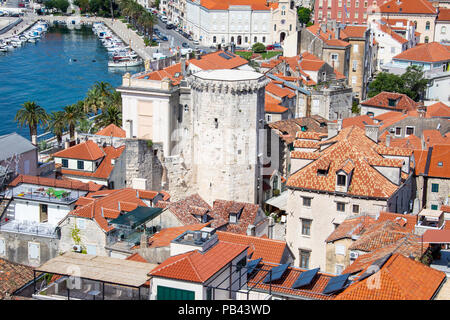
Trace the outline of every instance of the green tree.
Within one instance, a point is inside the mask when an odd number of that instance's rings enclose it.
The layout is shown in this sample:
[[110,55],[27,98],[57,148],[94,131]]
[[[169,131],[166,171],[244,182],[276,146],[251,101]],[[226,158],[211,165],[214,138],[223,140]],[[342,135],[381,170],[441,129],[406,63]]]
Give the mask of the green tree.
[[252,51],[256,53],[260,53],[265,52],[266,49],[264,44],[258,42],[256,43],[252,46]]
[[48,125],[48,130],[49,130],[56,136],[59,146],[62,142],[62,137],[64,130],[66,130],[67,126],[65,118],[65,113],[62,111],[55,111],[50,114]]
[[303,24],[304,25],[306,25],[310,22],[311,18],[311,9],[304,7],[298,7],[297,11],[298,15],[299,22]]
[[74,3],[74,5],[78,6],[80,9],[81,13],[84,13],[89,12],[89,0],[75,0]]
[[93,129],[94,123],[93,121],[86,118],[79,120],[78,129],[78,131],[81,133],[92,133]]
[[428,80],[424,78],[423,68],[418,66],[409,66],[406,71],[406,72],[401,75],[401,78],[404,84],[403,88],[402,93],[406,94],[415,101],[419,101],[423,96],[428,83]]
[[106,108],[103,112],[98,115],[95,119],[96,128],[99,129],[107,126],[111,124],[115,124],[116,126],[121,127],[122,125],[122,115],[121,110],[116,107],[111,105]]
[[385,72],[380,72],[377,76],[369,85],[369,89],[368,96],[372,97],[384,91],[391,92],[401,92],[404,87],[404,82],[401,77],[394,74],[389,73]]
[[44,108],[43,108],[34,102],[28,101],[23,104],[21,109],[18,110],[15,116],[15,120],[21,128],[25,126],[29,126],[30,137],[37,134],[37,127],[39,126],[43,127],[43,126],[47,125],[49,117]]
[[73,140],[75,133],[75,129],[79,121],[80,121],[85,118],[85,114],[83,111],[83,104],[79,102],[78,103],[71,105],[66,106],[64,109],[64,115],[66,123],[69,127],[69,131],[70,139]]

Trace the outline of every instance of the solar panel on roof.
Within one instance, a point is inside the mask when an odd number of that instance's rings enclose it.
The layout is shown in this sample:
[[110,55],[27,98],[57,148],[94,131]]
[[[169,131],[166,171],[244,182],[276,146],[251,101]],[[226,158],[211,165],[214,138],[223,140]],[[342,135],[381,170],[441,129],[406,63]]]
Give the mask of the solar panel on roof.
[[272,268],[271,271],[270,273],[269,271],[263,282],[266,283],[268,283],[272,281],[279,280],[283,275],[287,268],[289,267],[290,263],[286,263],[288,264],[283,264]]
[[310,284],[318,272],[320,268],[316,268],[316,269],[309,270],[301,273],[297,279],[292,286],[293,289],[299,288]]
[[247,262],[247,274],[251,274],[253,271],[255,269],[262,259],[263,258],[258,258],[260,259],[251,260]]
[[341,290],[345,285],[350,274],[348,273],[349,274],[344,274],[330,279],[327,285],[323,291],[324,294],[328,294]]
[[226,59],[226,60],[230,60],[231,58],[231,57],[223,53],[220,53],[219,56],[220,56]]

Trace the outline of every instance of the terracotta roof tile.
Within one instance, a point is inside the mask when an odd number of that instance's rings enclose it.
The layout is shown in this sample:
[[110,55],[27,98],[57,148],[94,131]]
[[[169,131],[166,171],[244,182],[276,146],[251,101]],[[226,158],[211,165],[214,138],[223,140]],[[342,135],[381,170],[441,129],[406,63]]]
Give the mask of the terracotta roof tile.
[[400,254],[393,254],[387,261],[378,272],[362,280],[353,283],[335,298],[338,300],[430,300],[436,292],[445,278],[445,273],[433,269],[419,262],[415,261]]
[[74,190],[80,190],[92,192],[97,191],[104,187],[104,186],[95,183],[89,182],[91,183],[84,183],[80,181],[76,180],[68,179],[57,179],[26,175],[18,175],[9,185],[10,187],[14,187],[22,183],[38,185],[51,187],[64,188]]
[[247,286],[255,288],[253,290],[269,292],[271,290],[272,294],[276,294],[317,300],[330,300],[337,296],[335,294],[327,295],[322,293],[328,283],[333,276],[329,274],[319,272],[313,280],[310,285],[297,289],[292,289],[293,285],[300,275],[307,270],[294,267],[288,267],[279,280],[272,281],[271,284],[262,282],[270,272],[268,271],[279,264],[267,263],[261,263],[249,277]]
[[328,242],[333,242],[345,238],[352,238],[353,236],[357,236],[369,226],[375,223],[377,221],[372,217],[365,215],[353,218],[348,218],[341,223],[328,237],[325,241]]
[[167,278],[187,281],[200,283],[204,283],[225,266],[247,249],[247,246],[222,241],[220,241],[204,253],[197,250],[173,256],[167,259],[149,273],[150,276]]
[[[361,102],[361,105],[365,106],[381,108],[390,110],[403,111],[409,111],[416,110],[419,104],[404,94],[388,92],[382,92],[367,100]],[[393,100],[396,101],[396,106],[389,106],[389,100]]]
[[271,8],[275,9],[278,7],[278,3],[274,2],[275,3],[269,3],[265,0],[229,0],[223,1],[205,0],[201,0],[200,5],[210,10],[227,10],[231,6],[251,6],[253,10],[270,10]]
[[437,103],[430,105],[426,108],[426,117],[428,118],[437,117],[441,117],[450,118],[450,107],[445,104],[441,102],[437,102]]
[[436,14],[436,10],[430,2],[425,0],[404,0],[400,1],[396,0],[391,0],[379,6],[379,11],[382,13],[387,13],[406,14],[404,15],[411,14]]
[[288,144],[292,143],[295,140],[297,132],[301,132],[302,126],[306,128],[307,132],[317,132],[323,134],[327,133],[326,119],[321,117],[316,118],[314,117],[303,117],[301,118],[297,118],[285,120],[276,121],[268,124],[275,132],[279,133],[280,137]]
[[[341,130],[338,135],[319,144],[330,145],[322,150],[314,153],[314,157],[318,159],[294,173],[288,180],[287,187],[311,190],[318,190],[335,193],[336,184],[336,172],[346,160],[352,160],[355,168],[347,192],[348,195],[355,195],[382,198],[388,198],[399,188],[391,182],[373,167],[367,159],[384,159],[379,151],[379,146],[365,136],[365,131],[358,127],[352,126]],[[408,153],[402,149],[388,148],[380,148],[386,154],[396,154],[407,155]],[[327,175],[319,175],[317,170],[328,170]],[[291,153],[291,157],[296,157],[301,155],[294,152]],[[408,150],[411,155],[412,151]]]
[[371,125],[375,124],[374,123],[373,119],[367,115],[363,115],[359,116],[351,117],[343,119],[342,126],[344,128],[353,126],[357,126],[363,129],[364,129],[366,124]]
[[106,127],[100,130],[96,133],[96,135],[112,137],[125,138],[126,136],[126,131],[121,128],[113,124],[111,124]]
[[34,273],[32,267],[8,261],[4,259],[0,259],[0,299],[3,300],[7,294],[11,295],[17,290],[34,279]]
[[111,146],[106,147],[102,148],[104,154],[104,158],[100,163],[97,169],[93,172],[69,169],[61,169],[61,173],[64,175],[73,176],[80,176],[97,178],[104,179],[108,179],[114,167],[111,160],[119,158],[125,149],[125,145],[118,148],[115,148]]
[[53,157],[68,158],[73,159],[88,160],[92,161],[97,160],[105,156],[104,152],[102,150],[96,143],[89,139],[88,141],[78,144],[53,154]]
[[439,7],[439,13],[437,19],[437,21],[450,21],[450,8]]
[[421,45],[416,46],[404,51],[391,59],[396,60],[406,60],[410,61],[431,62],[445,62],[450,60],[450,49],[443,45],[439,43],[435,42],[425,43]]
[[[166,247],[170,245],[170,242],[188,230],[193,231],[197,231],[201,229],[210,225],[210,222],[206,223],[202,223],[170,228],[165,228],[159,231],[159,232],[148,238],[148,247],[156,248],[157,247]],[[140,247],[139,245],[134,248]]]
[[280,106],[281,101],[274,98],[268,94],[266,92],[265,97],[265,112],[268,113],[284,113],[288,111],[289,110],[288,108],[281,105]]
[[217,231],[217,233],[219,240],[234,243],[245,245],[249,247],[248,252],[252,260],[262,258],[262,262],[282,263],[284,252],[288,250],[286,242],[282,241],[265,238],[233,233],[229,232]]

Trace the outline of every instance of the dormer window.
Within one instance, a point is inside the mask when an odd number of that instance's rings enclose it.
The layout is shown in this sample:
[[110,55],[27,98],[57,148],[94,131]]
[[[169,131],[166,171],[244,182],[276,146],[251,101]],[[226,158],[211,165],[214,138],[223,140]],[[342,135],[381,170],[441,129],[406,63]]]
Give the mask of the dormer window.
[[397,99],[388,99],[388,105],[391,107],[395,107],[397,103]]
[[62,159],[62,167],[64,168],[68,168],[68,159]]
[[346,175],[339,174],[338,176],[337,174],[337,185],[340,186],[346,186]]
[[77,169],[82,170],[84,170],[84,161],[80,160],[78,160],[77,163]]
[[326,176],[327,174],[327,170],[323,169],[318,169],[317,171],[317,175],[320,176]]
[[230,213],[229,218],[229,222],[232,223],[236,224],[237,222],[237,214],[235,213]]

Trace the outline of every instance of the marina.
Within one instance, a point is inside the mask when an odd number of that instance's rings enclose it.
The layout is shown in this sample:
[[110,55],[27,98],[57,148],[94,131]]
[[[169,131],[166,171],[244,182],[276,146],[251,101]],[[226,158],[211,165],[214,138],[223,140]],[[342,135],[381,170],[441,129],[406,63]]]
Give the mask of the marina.
[[[4,134],[15,131],[24,136],[29,137],[29,130],[25,128],[19,129],[14,119],[15,114],[25,101],[34,101],[48,112],[60,110],[66,105],[73,104],[85,98],[87,92],[96,81],[103,81],[115,86],[120,85],[122,76],[126,72],[139,72],[144,70],[142,66],[123,68],[108,68],[108,62],[110,57],[109,52],[92,30],[92,26],[86,25],[81,25],[77,28],[70,29],[63,25],[42,22],[38,27],[43,29],[47,26],[46,32],[36,31],[31,27],[22,34],[22,38],[29,36],[30,41],[22,42],[19,35],[17,41],[9,40],[13,48],[0,52],[0,78],[2,83],[0,87],[0,117],[4,119],[0,134]],[[43,133],[43,129],[39,127],[39,134]],[[40,36],[34,35],[37,32]]]

